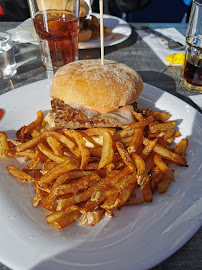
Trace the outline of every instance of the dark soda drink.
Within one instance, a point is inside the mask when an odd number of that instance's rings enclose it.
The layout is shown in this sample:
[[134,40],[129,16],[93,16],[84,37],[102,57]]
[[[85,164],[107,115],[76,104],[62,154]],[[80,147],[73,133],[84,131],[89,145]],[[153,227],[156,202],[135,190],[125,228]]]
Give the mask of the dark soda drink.
[[77,18],[70,12],[62,10],[47,10],[45,11],[41,11],[36,14],[33,20],[35,28],[39,38],[39,44],[43,61],[46,67],[51,70],[56,70],[60,67],[68,63],[73,61],[78,60],[78,45],[79,23],[79,18]]
[[199,47],[193,44],[190,44],[188,41],[186,44],[186,50],[187,52],[185,56],[184,71],[184,77],[186,81],[190,84],[202,86],[202,48]]
[[185,56],[185,60],[184,65],[182,71],[182,76],[180,80],[181,85],[182,85],[189,90],[197,91],[198,92],[202,92],[202,57],[201,36],[194,36],[196,37],[189,38],[186,42]]

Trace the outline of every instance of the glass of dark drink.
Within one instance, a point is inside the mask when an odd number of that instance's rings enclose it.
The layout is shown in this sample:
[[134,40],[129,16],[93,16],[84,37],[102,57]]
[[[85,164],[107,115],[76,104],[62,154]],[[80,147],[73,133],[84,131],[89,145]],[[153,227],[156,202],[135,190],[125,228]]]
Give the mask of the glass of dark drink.
[[79,24],[79,0],[28,0],[30,11],[34,26],[36,31],[42,58],[43,63],[48,70],[55,71],[65,64],[78,60],[78,46]]
[[193,0],[191,12],[189,20],[186,36],[185,60],[182,70],[182,72],[180,80],[180,84],[186,88],[186,89],[198,92],[202,92],[202,0]]

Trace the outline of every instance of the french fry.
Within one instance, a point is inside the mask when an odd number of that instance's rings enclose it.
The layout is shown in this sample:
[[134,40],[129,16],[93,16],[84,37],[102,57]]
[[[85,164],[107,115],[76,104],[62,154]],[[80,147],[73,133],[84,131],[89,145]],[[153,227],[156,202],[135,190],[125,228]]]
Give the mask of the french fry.
[[139,109],[140,112],[141,110],[142,114],[143,112],[146,117],[153,116],[155,120],[160,120],[164,122],[168,120],[171,116],[170,114],[160,111],[152,111],[152,108],[148,108],[150,109],[144,110],[146,111]]
[[117,142],[116,145],[118,151],[120,155],[125,163],[131,170],[131,171],[135,171],[136,169],[133,161],[129,154],[124,147],[123,144],[122,144],[119,142]]
[[58,142],[58,140],[52,137],[48,137],[46,138],[47,142],[53,151],[56,155],[62,155],[63,153],[61,144]]
[[126,206],[129,206],[143,204],[144,203],[144,199],[143,198],[139,198],[132,196],[131,195],[125,203]]
[[100,148],[88,148],[89,152],[90,152],[91,156],[100,157],[101,157],[102,153],[102,147],[98,147]]
[[154,156],[154,163],[162,172],[166,173],[170,171],[169,167],[167,166],[165,162],[164,163],[160,155],[156,153]]
[[29,182],[34,182],[35,179],[31,176],[25,172],[24,172],[21,170],[11,165],[8,165],[6,168],[9,173],[14,177],[20,180],[20,181]]
[[135,111],[132,111],[133,116],[134,116],[137,121],[143,121],[144,119],[144,115],[143,117],[142,113],[139,113]]
[[[167,159],[180,166],[184,166],[187,167],[187,165],[186,160],[179,155],[172,152],[158,144],[157,143],[154,147],[154,152],[158,153],[160,155],[164,158]],[[143,143],[146,145],[150,142],[149,141],[148,139],[144,139]]]
[[58,188],[58,195],[61,195],[71,193],[76,193],[82,190],[86,189],[91,186],[95,183],[101,180],[97,173],[93,172],[92,173],[85,176],[77,180],[74,180],[67,184],[60,185]]
[[83,212],[83,215],[79,222],[80,225],[93,226],[101,221],[101,220],[103,216],[104,211],[103,209],[99,209],[97,210],[96,210],[92,212]]
[[173,171],[171,171],[168,173],[163,175],[162,179],[157,185],[157,187],[158,193],[162,193],[166,192],[166,191],[168,188],[171,182],[174,182],[174,176]]
[[85,142],[81,134],[78,132],[74,130],[66,130],[63,132],[68,135],[73,137],[75,140],[77,144],[80,151],[81,157],[81,163],[80,168],[81,170],[85,168],[87,165],[90,158],[90,153],[85,144]]
[[34,147],[43,141],[44,141],[44,137],[43,134],[40,134],[40,135],[24,143],[17,145],[16,148],[17,152],[21,152],[32,148]]
[[[7,171],[13,176],[23,182],[34,182],[35,194],[31,204],[35,207],[42,204],[44,209],[52,212],[47,218],[47,222],[60,229],[64,228],[82,216],[80,224],[93,226],[101,220],[103,216],[114,217],[113,210],[126,205],[135,205],[147,202],[152,202],[152,194],[155,190],[159,193],[165,192],[174,180],[174,172],[168,166],[172,162],[180,166],[187,166],[185,152],[188,146],[188,139],[182,139],[174,148],[171,144],[181,134],[175,130],[176,121],[166,122],[171,116],[166,112],[154,111],[150,108],[146,110],[141,109],[133,113],[134,123],[125,125],[118,129],[112,128],[94,128],[83,130],[64,130],[52,131],[45,128],[45,122],[41,110],[37,114],[37,119],[26,126],[21,127],[16,134],[17,140],[8,140],[5,132],[0,132],[1,154],[7,157],[22,157],[30,162],[21,170],[13,166],[7,166]],[[135,194],[136,188],[142,190],[143,198],[137,198]],[[93,28],[97,24],[94,18],[90,23]],[[99,35],[99,29],[94,28],[94,32],[97,36],[97,29]],[[34,172],[34,177],[27,172]]]
[[151,185],[152,191],[155,191],[158,183],[160,182],[162,178],[164,173],[161,171],[160,171],[156,173],[151,176]]
[[123,138],[132,136],[133,135],[135,130],[133,129],[128,130],[130,129],[122,129],[124,130],[120,130],[116,131],[116,132],[113,136],[113,141],[118,141]]
[[157,138],[152,141],[149,141],[147,145],[146,145],[142,151],[141,156],[142,159],[145,160],[153,150],[155,145],[156,145],[156,144],[158,140]]
[[186,148],[187,150],[188,144],[188,139],[182,139],[177,145],[174,150],[175,153],[179,155],[183,155],[181,154],[185,153]]
[[56,207],[55,208],[55,203],[57,199],[58,195],[58,189],[56,188],[54,189],[52,189],[46,198],[44,204],[44,209],[48,210],[49,211],[53,211]]
[[158,111],[153,111],[152,113],[152,117],[153,116],[155,120],[160,120],[164,122],[168,120],[171,116],[170,114],[164,112]]
[[9,145],[7,140],[7,136],[4,132],[0,132],[0,156],[5,156],[5,151],[9,150]]
[[143,142],[143,128],[137,128],[134,130],[134,134],[131,137],[131,139],[128,147],[127,148],[128,152],[131,153],[136,152],[138,148]]
[[147,176],[147,177],[143,184],[142,191],[145,203],[146,202],[152,202],[152,196],[151,181],[150,176]]
[[23,134],[29,133],[34,129],[37,127],[41,127],[41,126],[43,119],[43,115],[42,111],[38,111],[37,114],[37,119],[24,128],[23,132],[25,133]]
[[108,164],[109,164],[113,161],[114,153],[113,146],[112,135],[108,132],[104,132],[103,135],[103,143],[101,157],[99,164],[99,168],[103,168],[104,167]]
[[69,160],[69,158],[68,157],[56,155],[56,154],[42,143],[39,143],[38,146],[39,150],[46,156],[51,160],[57,162],[57,163],[61,163],[65,161],[65,160]]
[[147,126],[153,122],[154,120],[153,116],[149,116],[149,117],[144,119],[144,120],[137,122],[131,124],[125,125],[122,126],[123,129],[129,129],[129,130],[138,128]]
[[171,122],[163,123],[156,123],[158,124],[152,123],[154,124],[149,125],[149,129],[151,133],[155,133],[161,131],[165,131],[170,130],[174,128],[176,124],[176,121],[169,121]]
[[107,132],[111,134],[112,135],[114,135],[116,131],[116,129],[114,128],[91,128],[84,130],[78,132],[81,133],[81,135],[85,137],[86,136],[92,137],[93,136],[98,136],[103,135],[103,133]]
[[108,197],[106,201],[101,205],[102,208],[106,210],[111,210],[115,208],[119,208],[119,207],[123,206],[128,199],[134,189],[135,185],[136,184],[130,184],[130,185],[120,191],[120,193],[116,196],[112,196]]
[[58,163],[54,161],[48,159],[44,164],[43,162],[42,169],[39,171],[43,174],[47,173],[47,172],[55,167]]
[[59,211],[65,209],[70,206],[87,200],[96,192],[102,190],[106,188],[106,186],[112,187],[113,186],[124,177],[125,177],[130,174],[131,170],[126,167],[121,171],[114,171],[106,176],[106,177],[101,180],[103,181],[98,182],[93,186],[78,194],[75,194],[66,199],[61,199],[58,204],[57,207],[57,211]]
[[34,156],[31,160],[29,164],[26,165],[23,169],[24,172],[28,172],[34,169],[38,164],[41,160],[42,155],[38,148],[37,148],[35,152]]
[[43,202],[44,198],[44,197],[41,193],[37,193],[34,197],[32,201],[32,203],[33,207],[37,207],[39,204]]
[[81,216],[81,212],[78,210],[74,210],[76,211],[73,211],[64,217],[55,221],[54,224],[55,227],[59,229],[63,229],[65,227],[69,225],[75,221]]
[[[78,157],[81,154],[78,151],[78,150],[75,143],[64,135],[54,131],[47,131],[47,130],[43,132],[43,136],[47,138],[48,137],[52,137],[56,139],[66,146],[68,149]],[[65,134],[65,131],[64,132]]]
[[40,178],[39,183],[40,186],[42,187],[46,187],[56,178],[60,175],[61,175],[71,170],[78,169],[79,165],[78,161],[70,158],[65,161],[61,163],[60,163],[54,167],[54,168],[50,170]]
[[137,176],[140,177],[141,177],[142,173],[143,174],[145,170],[145,163],[143,159],[137,154],[136,153],[132,153],[132,157],[137,170]]

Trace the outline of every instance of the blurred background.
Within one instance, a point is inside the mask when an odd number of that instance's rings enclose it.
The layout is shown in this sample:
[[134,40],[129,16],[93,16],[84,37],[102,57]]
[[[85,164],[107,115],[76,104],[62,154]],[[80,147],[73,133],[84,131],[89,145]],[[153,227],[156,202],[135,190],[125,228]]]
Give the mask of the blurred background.
[[[191,0],[104,0],[104,13],[119,17],[129,22],[177,22],[175,23],[183,22],[187,22],[188,20],[191,7]],[[30,17],[28,5],[26,0],[0,0],[0,21],[23,21]],[[91,1],[92,5],[92,11],[99,13],[99,0]]]

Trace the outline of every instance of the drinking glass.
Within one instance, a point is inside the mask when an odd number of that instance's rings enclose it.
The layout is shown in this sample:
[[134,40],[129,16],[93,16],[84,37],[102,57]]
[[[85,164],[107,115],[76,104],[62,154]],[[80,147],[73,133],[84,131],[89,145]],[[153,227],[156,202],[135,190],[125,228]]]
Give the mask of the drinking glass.
[[186,88],[186,89],[199,92],[202,92],[202,0],[193,0],[192,5],[188,27],[186,35],[185,61],[182,70],[182,72],[180,80],[180,84]]
[[28,0],[31,15],[33,22],[38,38],[41,55],[43,63],[46,66],[47,70],[55,71],[62,66],[70,62],[78,60],[78,46],[79,24],[79,0]]
[[12,76],[16,73],[16,64],[15,59],[13,46],[12,39],[10,34],[5,32],[0,32],[0,80],[2,80],[8,78]]

